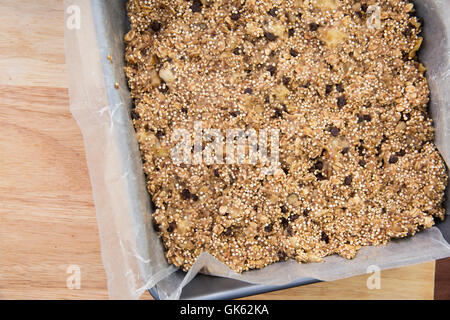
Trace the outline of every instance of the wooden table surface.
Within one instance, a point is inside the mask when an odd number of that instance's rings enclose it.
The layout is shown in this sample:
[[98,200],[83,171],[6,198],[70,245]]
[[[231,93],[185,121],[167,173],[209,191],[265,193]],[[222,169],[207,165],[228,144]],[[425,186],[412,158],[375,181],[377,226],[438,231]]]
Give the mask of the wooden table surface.
[[[106,279],[101,260],[97,226],[82,138],[79,128],[70,114],[64,51],[64,12],[62,0],[2,0],[0,4],[2,15],[0,22],[0,299],[107,299]],[[255,298],[265,299],[434,299],[435,262],[381,272],[381,289],[369,290],[366,286],[368,275],[327,283],[322,283],[261,295]],[[79,266],[81,273],[81,289],[71,289],[67,287],[68,270],[69,266]],[[142,299],[151,299],[150,294],[145,294]]]

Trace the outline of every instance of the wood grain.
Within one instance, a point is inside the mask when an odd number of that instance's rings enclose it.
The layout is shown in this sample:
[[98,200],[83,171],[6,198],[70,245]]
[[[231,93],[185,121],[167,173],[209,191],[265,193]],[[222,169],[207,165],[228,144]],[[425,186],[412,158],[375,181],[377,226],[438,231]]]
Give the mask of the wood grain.
[[435,283],[435,291],[434,300],[450,300],[450,258],[440,260],[436,262]]
[[[101,259],[97,226],[88,173],[85,160],[82,137],[76,123],[70,114],[65,66],[63,31],[63,3],[57,0],[2,0],[0,4],[2,15],[0,22],[0,286],[0,299],[107,299],[106,279]],[[323,283],[257,296],[258,299],[356,299],[433,298],[434,262],[422,265],[382,272],[381,290],[368,290],[366,286],[367,275],[329,283]],[[66,287],[67,269],[72,264],[81,268],[81,290],[71,290]],[[148,293],[142,298],[151,299]]]

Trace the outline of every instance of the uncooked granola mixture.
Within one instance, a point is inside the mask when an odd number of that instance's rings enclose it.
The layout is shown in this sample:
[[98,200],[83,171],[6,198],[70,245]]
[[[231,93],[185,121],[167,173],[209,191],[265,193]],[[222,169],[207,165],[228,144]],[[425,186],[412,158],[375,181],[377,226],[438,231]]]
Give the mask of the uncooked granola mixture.
[[[443,199],[447,178],[446,167],[433,142],[434,134],[432,121],[427,114],[429,93],[424,66],[417,61],[416,53],[421,44],[419,19],[414,16],[413,4],[402,0],[130,0],[127,6],[132,29],[126,36],[126,71],[135,105],[132,115],[140,144],[149,191],[156,207],[153,217],[155,227],[163,241],[168,261],[185,270],[190,268],[201,252],[208,252],[237,272],[263,267],[275,262],[293,258],[300,262],[318,262],[328,255],[337,254],[351,260],[362,246],[386,244],[390,239],[404,237],[433,226],[435,218],[444,219]],[[175,128],[193,129],[194,121],[202,120],[203,127],[225,131],[230,128],[280,129],[280,168],[273,175],[261,176],[261,165],[202,164],[198,165],[173,164],[171,151],[175,143],[171,138]],[[366,24],[373,13],[373,4],[381,8],[381,28]]]

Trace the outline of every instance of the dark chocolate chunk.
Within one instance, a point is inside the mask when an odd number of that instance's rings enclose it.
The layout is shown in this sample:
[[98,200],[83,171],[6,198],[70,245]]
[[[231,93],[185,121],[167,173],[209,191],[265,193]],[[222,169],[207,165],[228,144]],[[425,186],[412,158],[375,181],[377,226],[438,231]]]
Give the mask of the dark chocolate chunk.
[[273,223],[270,224],[266,226],[265,226],[264,230],[267,232],[272,232],[273,230]]
[[329,130],[331,134],[333,137],[337,137],[339,135],[340,131],[340,129],[334,126],[333,126],[329,128]]
[[329,241],[329,238],[327,234],[323,231],[322,230],[321,237],[321,241],[323,241],[327,243],[328,245]]
[[234,21],[236,21],[240,19],[241,15],[240,13],[232,13],[231,15],[231,19]]
[[298,51],[294,49],[290,49],[290,54],[292,57],[296,57],[300,54],[299,53]]
[[352,183],[352,176],[350,175],[346,177],[345,176],[344,183],[346,186],[350,186]]
[[278,9],[275,7],[271,9],[268,11],[268,14],[273,17],[277,17],[277,13]]
[[344,89],[342,84],[336,84],[336,90],[340,93],[344,92]]
[[338,107],[342,107],[346,105],[347,103],[346,98],[343,96],[341,96],[337,98],[337,103]]
[[154,32],[158,32],[160,31],[162,27],[161,23],[160,23],[157,21],[152,21],[150,25],[150,27]]
[[289,222],[287,218],[283,217],[282,216],[281,221],[280,223],[283,228],[284,229],[285,229],[289,226]]
[[392,164],[394,164],[398,162],[398,157],[395,155],[391,155],[389,159],[389,163]]
[[140,117],[139,113],[134,109],[131,111],[131,118],[134,120],[138,120]]
[[404,151],[403,149],[401,150],[398,152],[397,151],[397,156],[400,157],[402,157],[406,155],[405,149]]
[[310,31],[317,31],[319,27],[319,24],[315,23],[310,23],[309,26]]
[[283,110],[281,109],[277,108],[274,110],[274,114],[273,118],[282,118],[283,116]]
[[284,76],[283,75],[282,81],[285,86],[288,86],[290,83],[292,79],[290,77]]
[[203,4],[202,3],[200,0],[194,0],[193,3],[193,5],[191,7],[192,12],[201,12]]
[[279,259],[279,260],[284,261],[287,259],[287,256],[285,252],[283,251],[278,251],[277,255]]
[[366,163],[366,161],[362,159],[363,160],[359,160],[359,162],[358,162],[361,167],[365,167]]
[[168,227],[167,230],[167,232],[171,233],[172,232],[175,230],[177,225],[176,226],[176,222],[171,222]]
[[272,77],[273,76],[276,74],[277,68],[275,66],[271,65],[272,66],[268,66],[267,71],[269,71]]
[[224,235],[226,236],[230,236],[232,234],[232,230],[230,226],[229,228],[228,228],[224,231]]
[[319,172],[319,173],[316,174],[315,177],[316,175],[317,180],[322,181],[327,179],[323,174]]
[[317,170],[322,170],[324,166],[322,161],[318,161],[314,166],[314,169]]
[[246,88],[244,91],[245,94],[251,94],[249,95],[253,94],[253,89],[251,88]]
[[191,194],[189,190],[188,189],[184,189],[181,194],[181,196],[183,200],[187,200],[191,198]]
[[288,30],[288,35],[289,37],[293,37],[295,34],[295,29],[291,28]]
[[269,41],[276,41],[277,37],[276,35],[270,32],[264,32],[264,34],[265,38]]

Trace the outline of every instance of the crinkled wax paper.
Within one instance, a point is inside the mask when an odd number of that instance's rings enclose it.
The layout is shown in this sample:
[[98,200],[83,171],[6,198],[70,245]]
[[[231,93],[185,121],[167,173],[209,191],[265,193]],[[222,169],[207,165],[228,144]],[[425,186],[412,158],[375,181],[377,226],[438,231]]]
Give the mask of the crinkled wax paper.
[[[125,10],[125,0],[65,0],[66,15],[65,36],[67,63],[70,87],[71,110],[81,129],[84,139],[99,228],[103,262],[106,270],[110,297],[114,299],[137,299],[146,290],[156,285],[161,299],[179,299],[184,286],[199,272],[236,279],[256,284],[283,285],[301,277],[305,277],[328,281],[365,273],[369,265],[376,265],[382,269],[405,266],[450,256],[450,246],[436,227],[406,239],[394,241],[387,246],[363,248],[354,260],[346,260],[337,256],[329,256],[323,263],[299,264],[294,261],[273,264],[263,269],[237,274],[208,254],[202,254],[188,274],[177,272],[177,268],[168,264],[165,259],[162,245],[151,225],[151,206],[145,183],[137,140],[128,112],[132,105],[123,71],[124,61],[123,57],[124,49],[123,37],[128,28]],[[417,13],[425,20],[424,36],[425,40],[421,55],[422,61],[428,69],[427,73],[432,94],[430,107],[436,128],[436,142],[446,161],[450,164],[450,113],[447,106],[450,101],[450,69],[449,64],[450,50],[448,39],[450,32],[450,2],[446,0],[416,0]],[[113,88],[117,82],[120,90]],[[107,59],[110,54],[113,64]]]

